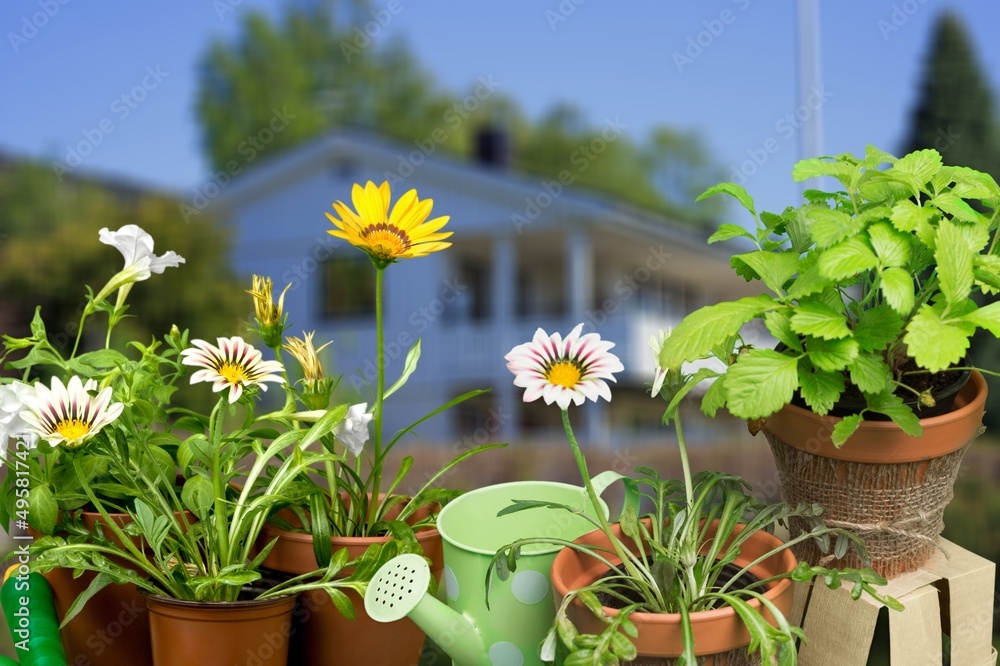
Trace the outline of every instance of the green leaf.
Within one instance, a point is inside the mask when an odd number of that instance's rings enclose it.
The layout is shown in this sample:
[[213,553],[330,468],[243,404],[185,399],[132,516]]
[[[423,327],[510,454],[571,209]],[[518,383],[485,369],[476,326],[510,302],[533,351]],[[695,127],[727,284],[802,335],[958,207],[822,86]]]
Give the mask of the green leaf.
[[856,430],[860,425],[863,417],[859,414],[846,416],[834,426],[831,439],[836,447],[841,447]]
[[59,508],[49,485],[42,483],[30,488],[28,498],[29,524],[44,535],[51,535],[58,521]]
[[86,374],[92,374],[96,370],[110,369],[124,365],[128,360],[125,356],[116,350],[106,349],[84,353],[67,363],[69,368],[75,372]]
[[904,266],[910,261],[910,245],[909,236],[900,233],[887,223],[878,223],[871,226],[868,231],[871,244],[876,254],[883,266],[888,267]]
[[679,368],[685,362],[701,358],[713,347],[738,332],[744,324],[768,311],[781,307],[780,303],[765,295],[745,297],[733,302],[724,302],[704,307],[686,316],[667,339],[660,353],[660,366],[666,368]]
[[966,202],[960,197],[952,192],[943,192],[930,199],[928,203],[941,211],[949,214],[954,218],[962,221],[975,223],[979,222],[979,214]]
[[953,167],[949,168],[955,184],[951,191],[958,196],[968,199],[977,199],[995,208],[1000,201],[1000,189],[993,177],[988,174],[966,167]]
[[889,416],[906,434],[916,437],[922,436],[922,428],[916,415],[911,408],[906,406],[902,398],[891,391],[885,391],[875,394],[866,394],[869,410]]
[[752,197],[746,191],[743,187],[734,183],[727,182],[714,185],[697,197],[696,201],[700,201],[716,194],[726,194],[734,198],[756,219],[757,215]]
[[898,230],[905,233],[913,232],[922,227],[928,226],[935,213],[933,210],[925,208],[908,199],[905,199],[896,203],[892,208],[891,219],[893,226]]
[[801,342],[793,329],[790,315],[788,311],[781,311],[777,310],[765,313],[765,325],[770,333],[780,342],[786,345],[786,347],[795,351],[802,351]]
[[342,422],[350,407],[347,403],[337,406],[326,412],[309,430],[298,444],[298,448],[304,449],[327,434],[331,432]]
[[933,372],[939,372],[961,361],[969,347],[969,338],[976,328],[966,321],[945,321],[933,306],[924,304],[909,323],[903,340],[907,347],[908,354],[915,360],[918,366]]
[[896,157],[869,144],[867,144],[865,152],[865,158],[860,164],[867,168],[876,168],[884,163],[894,164],[899,160]]
[[[85,606],[86,602],[108,585],[115,582],[109,574],[100,571],[91,581],[87,588],[76,597],[64,616],[60,625],[60,629],[66,626]],[[39,658],[45,660],[43,656]]]
[[880,280],[880,287],[882,294],[886,301],[893,310],[904,317],[908,316],[914,305],[914,287],[912,278],[908,272],[901,268],[894,267],[883,270]]
[[387,398],[403,387],[408,379],[416,369],[421,353],[421,340],[417,339],[408,352],[406,357],[401,375],[391,387],[385,393],[383,399]]
[[997,337],[1000,337],[1000,301],[996,301],[964,315],[963,320],[975,325],[988,331]]
[[797,359],[771,350],[763,349],[755,349],[740,356],[735,364],[729,368],[726,380],[727,403],[730,412],[740,418],[762,418],[777,411],[790,402],[798,385]]
[[864,271],[874,268],[878,265],[878,259],[867,242],[860,237],[853,237],[826,250],[819,258],[819,271],[825,277],[832,280],[844,280]]
[[941,290],[950,307],[963,302],[970,296],[973,280],[972,254],[962,235],[956,230],[955,225],[943,218],[939,224],[936,243],[935,256],[938,267],[938,274]]
[[788,294],[789,298],[799,299],[822,291],[831,284],[830,280],[822,276],[819,270],[818,263],[819,253],[812,253],[800,260],[799,274],[789,287]]
[[845,316],[824,303],[812,301],[802,301],[795,309],[791,321],[791,327],[797,333],[825,339],[838,339],[848,337],[851,333]]
[[931,149],[925,149],[912,152],[899,159],[893,166],[892,171],[894,175],[904,174],[912,177],[918,185],[922,186],[929,181],[942,166],[942,159],[938,151]]
[[878,393],[891,388],[892,382],[892,374],[880,354],[862,353],[849,366],[851,382],[862,391],[868,393]]
[[201,520],[207,520],[209,510],[212,506],[214,501],[214,495],[212,483],[206,478],[199,475],[195,475],[185,481],[181,494],[181,499],[185,507]]
[[46,340],[46,330],[44,321],[41,315],[41,306],[37,306],[34,313],[32,320],[30,323],[30,329],[33,337],[37,340]]
[[782,291],[783,286],[798,270],[799,264],[798,255],[793,252],[777,252],[756,251],[733,256],[731,261],[741,261],[751,268],[760,278],[768,288],[777,293]]
[[990,240],[990,228],[986,223],[977,224],[955,223],[954,228],[964,239],[971,252],[977,256],[983,250]]
[[883,350],[890,344],[901,336],[903,327],[903,318],[889,306],[879,306],[874,308],[863,310],[854,330],[854,338],[857,342],[861,351],[868,352]]
[[800,208],[795,214],[789,216],[785,225],[785,231],[791,246],[790,248],[795,255],[798,256],[807,251],[814,245],[811,233],[812,222],[805,216],[805,209]]
[[852,363],[859,353],[858,343],[854,340],[849,338],[834,340],[825,340],[821,338],[810,338],[806,344],[806,350],[811,363],[818,369],[829,371],[840,371],[845,369]]
[[736,237],[745,237],[755,241],[754,235],[739,225],[728,223],[720,225],[722,226],[708,238],[708,244],[729,240]]
[[798,371],[801,395],[812,411],[820,415],[828,413],[843,392],[845,385],[844,375],[840,372],[831,372],[816,370],[810,371],[807,364],[800,364]]
[[836,161],[820,157],[801,160],[794,165],[792,173],[793,180],[798,182],[824,176],[831,176],[837,179],[847,187],[850,183],[854,166],[841,161]]
[[818,247],[825,248],[856,235],[865,229],[863,220],[851,216],[844,211],[832,209],[822,206],[809,206],[805,208],[805,215],[812,221],[811,234],[813,239]]
[[702,398],[701,407],[701,411],[710,418],[714,418],[719,409],[725,406],[726,395],[725,386],[725,374],[712,382]]

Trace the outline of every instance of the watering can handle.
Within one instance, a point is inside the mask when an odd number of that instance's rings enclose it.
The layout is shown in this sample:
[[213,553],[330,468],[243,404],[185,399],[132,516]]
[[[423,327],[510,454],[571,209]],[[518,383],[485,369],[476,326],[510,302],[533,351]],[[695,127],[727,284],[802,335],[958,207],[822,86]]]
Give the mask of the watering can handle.
[[608,470],[595,476],[591,479],[591,483],[596,493],[600,495],[610,486],[616,481],[621,480],[625,488],[625,492],[622,510],[623,513],[630,506],[638,516],[641,498],[636,481],[630,477],[621,474],[612,470]]

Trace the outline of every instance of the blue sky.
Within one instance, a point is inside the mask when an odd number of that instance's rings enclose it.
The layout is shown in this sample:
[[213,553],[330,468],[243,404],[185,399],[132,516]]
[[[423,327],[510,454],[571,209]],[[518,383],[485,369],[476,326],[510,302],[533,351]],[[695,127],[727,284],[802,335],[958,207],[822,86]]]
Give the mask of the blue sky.
[[[607,0],[503,0],[419,2],[398,0],[397,10],[375,40],[402,36],[443,89],[466,91],[480,76],[490,75],[534,117],[560,100],[577,105],[594,125],[618,116],[638,141],[656,124],[664,124],[699,133],[728,174],[767,146],[766,160],[744,184],[765,208],[781,209],[797,197],[789,172],[798,155],[798,133],[783,117],[797,110],[794,3],[757,0],[715,0],[704,2],[611,2]],[[67,147],[99,132],[101,141],[79,167],[178,190],[194,187],[206,174],[194,112],[195,66],[209,39],[235,35],[241,13],[256,8],[275,15],[288,0],[205,0],[182,2],[33,0],[0,3],[0,81],[6,94],[0,109],[0,150],[47,160],[65,159]],[[825,91],[822,106],[825,152],[858,151],[870,142],[891,151],[899,149],[935,16],[949,6],[964,18],[995,91],[1000,89],[1000,42],[989,33],[1000,23],[1000,3],[982,0],[876,0],[835,2],[821,2],[821,45]],[[389,7],[389,0],[372,0],[374,12]],[[676,53],[692,59],[679,64]],[[701,41],[701,53],[689,45]]]

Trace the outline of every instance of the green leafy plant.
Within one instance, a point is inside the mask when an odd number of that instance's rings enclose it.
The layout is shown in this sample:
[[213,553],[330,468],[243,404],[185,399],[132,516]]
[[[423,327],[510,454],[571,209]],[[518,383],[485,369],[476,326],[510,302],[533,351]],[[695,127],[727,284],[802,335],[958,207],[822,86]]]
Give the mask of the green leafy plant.
[[[636,659],[637,649],[627,638],[639,635],[630,617],[634,613],[679,613],[685,639],[679,665],[694,666],[697,662],[690,614],[729,606],[750,632],[749,652],[759,651],[764,663],[796,664],[795,640],[804,636],[764,594],[766,588],[782,578],[808,582],[819,576],[834,590],[847,582],[855,599],[865,594],[895,609],[902,609],[897,600],[881,595],[875,587],[887,581],[869,569],[832,570],[803,563],[794,569],[748,584],[737,584],[751,568],[797,543],[815,539],[821,550],[840,558],[853,546],[864,561],[868,556],[861,538],[846,530],[822,524],[822,507],[814,504],[789,505],[764,501],[750,495],[750,486],[738,476],[709,470],[692,475],[679,410],[682,401],[703,378],[703,372],[687,375],[676,369],[658,369],[651,393],[668,401],[663,422],[676,428],[683,479],[663,479],[650,467],[637,467],[635,479],[623,477],[627,497],[619,520],[620,534],[612,528],[591,483],[586,461],[572,430],[568,413],[569,403],[582,404],[587,397],[612,399],[605,381],[624,368],[597,334],[580,335],[581,324],[564,340],[558,333],[549,337],[540,328],[533,341],[515,348],[507,357],[517,385],[525,388],[525,401],[542,397],[561,406],[565,432],[590,500],[592,515],[578,507],[544,501],[516,500],[498,515],[544,508],[571,512],[591,522],[607,538],[608,547],[536,537],[520,539],[496,551],[485,580],[488,598],[493,574],[505,581],[516,568],[521,549],[536,543],[555,543],[591,556],[607,567],[607,575],[565,595],[541,652],[543,660],[552,661],[559,655],[567,665],[615,664]],[[724,570],[737,560],[743,546],[753,535],[786,526],[791,517],[805,518],[812,526],[733,572]],[[569,618],[569,607],[580,602],[606,624],[600,635],[581,634]],[[777,624],[771,626],[750,603],[756,600],[773,614]],[[615,616],[606,615],[604,605],[621,607]],[[662,342],[654,341],[654,352],[659,353]],[[652,508],[643,514],[643,503]]]
[[[911,436],[922,434],[916,409],[936,403],[927,377],[936,373],[969,369],[964,363],[972,334],[981,328],[1000,336],[1000,302],[979,307],[972,297],[978,294],[990,297],[1000,292],[1000,258],[996,242],[1000,188],[991,176],[965,167],[945,166],[936,150],[918,150],[899,159],[869,145],[863,158],[847,154],[799,161],[792,172],[796,181],[820,177],[834,178],[844,188],[836,191],[806,190],[803,205],[787,208],[780,214],[756,211],[752,198],[738,185],[726,182],[709,188],[700,199],[723,193],[732,197],[754,218],[754,230],[726,223],[708,239],[710,243],[741,238],[757,248],[731,256],[732,268],[748,281],[758,282],[770,292],[704,307],[686,316],[664,346],[658,362],[664,367],[679,368],[683,363],[714,357],[727,368],[723,371],[702,371],[701,379],[716,379],[702,400],[702,411],[712,417],[722,406],[741,419],[762,420],[799,396],[810,409],[820,415],[829,413],[846,392],[857,393],[864,406],[837,424],[832,439],[840,447],[870,412],[887,416]],[[780,349],[755,349],[739,336],[744,324],[759,319],[781,344]]]
[[[121,250],[126,265],[96,293],[88,290],[73,351],[66,358],[51,344],[40,312],[36,313],[29,338],[3,337],[5,367],[23,372],[21,379],[0,383],[0,444],[10,469],[3,486],[4,529],[12,518],[18,530],[30,526],[43,534],[31,545],[32,569],[43,572],[59,567],[98,574],[73,604],[63,621],[68,623],[100,589],[111,583],[132,583],[149,594],[196,601],[231,601],[241,598],[266,598],[314,589],[324,589],[344,615],[353,616],[353,606],[343,590],[350,588],[363,595],[368,580],[381,564],[397,554],[422,552],[410,524],[386,519],[379,524],[394,539],[373,545],[359,559],[349,562],[347,549],[325,553],[317,570],[282,582],[263,580],[262,563],[274,545],[259,540],[264,523],[276,510],[301,499],[301,481],[308,473],[344,463],[350,454],[332,443],[339,440],[360,451],[368,437],[369,416],[347,404],[329,405],[334,382],[315,380],[299,389],[289,383],[279,348],[284,322],[280,304],[271,303],[270,281],[253,281],[258,330],[266,340],[278,339],[277,360],[264,360],[260,351],[238,336],[217,339],[217,344],[194,338],[174,327],[163,339],[144,344],[131,340],[123,353],[111,348],[112,330],[127,314],[127,296],[135,283],[185,261],[175,254],[153,255],[153,238],[133,224],[114,232],[101,230],[100,240]],[[211,383],[218,396],[209,414],[176,405],[171,400],[183,379],[188,384]],[[98,312],[108,315],[103,349],[80,353],[86,325]],[[286,399],[283,408],[259,415],[256,404],[269,383],[283,384]],[[300,362],[318,363],[310,341],[290,346]],[[84,508],[100,516],[85,523]],[[309,447],[320,440],[330,445],[317,451]],[[416,363],[412,360],[398,388]]]

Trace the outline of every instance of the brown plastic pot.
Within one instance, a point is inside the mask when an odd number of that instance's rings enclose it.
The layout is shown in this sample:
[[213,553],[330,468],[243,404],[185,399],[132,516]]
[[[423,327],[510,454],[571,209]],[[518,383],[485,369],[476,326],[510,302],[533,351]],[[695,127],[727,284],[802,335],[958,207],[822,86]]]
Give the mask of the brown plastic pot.
[[[981,432],[987,385],[981,373],[975,371],[956,397],[952,412],[920,420],[923,431],[921,438],[908,435],[891,422],[865,420],[840,449],[833,444],[831,435],[840,418],[820,415],[790,404],[769,418],[764,427],[782,480],[782,496],[790,505],[803,501],[823,505],[827,523],[854,530],[865,540],[872,558],[872,568],[890,578],[918,568],[935,550],[934,544],[943,527],[943,512],[952,496],[952,489],[966,448]],[[800,558],[814,563],[824,556],[810,540],[797,547],[796,553]],[[852,552],[845,558],[832,562],[832,566],[858,567],[862,561]],[[806,526],[793,521],[792,530]]]
[[[741,619],[730,606],[712,610],[690,613],[694,637],[694,646],[697,656],[705,658],[704,666],[727,663],[728,653],[738,650],[745,654],[751,638]],[[638,636],[632,640],[641,658],[669,659],[678,657],[684,648],[680,613],[636,613],[630,616],[638,631]],[[563,548],[555,558],[552,569],[552,582],[558,607],[569,591],[592,584],[607,572],[607,566],[595,558],[569,548]],[[779,546],[782,542],[776,537],[765,532],[757,532],[744,543],[734,564],[742,567]],[[798,563],[790,549],[784,549],[749,570],[760,580],[792,571]],[[600,634],[607,626],[577,599],[568,608],[568,616],[580,633]],[[790,579],[786,578],[770,584],[764,595],[787,617],[792,607],[794,588]],[[602,531],[596,530],[576,539],[575,543],[608,548],[611,542]],[[634,552],[639,552],[632,540],[622,535],[620,525],[613,524],[612,532]],[[775,627],[773,615],[765,609],[761,616]],[[604,606],[604,613],[609,616],[617,615],[618,610]],[[754,608],[760,610],[760,602],[755,599],[748,603]],[[620,563],[620,558],[608,555],[608,560],[615,564]],[[739,534],[745,527],[739,524],[732,534]],[[708,533],[714,535],[717,524],[716,520]]]
[[[297,666],[417,666],[426,635],[408,618],[389,623],[379,623],[369,618],[364,608],[364,599],[350,590],[344,590],[354,606],[355,620],[347,620],[334,606],[326,592],[312,591],[301,594],[295,612],[290,660]],[[262,565],[273,570],[296,575],[311,572],[321,567],[315,560],[312,535],[284,530],[266,523],[257,544],[262,546],[277,538],[277,542]],[[436,527],[418,530],[416,536],[426,556],[431,560],[432,575],[440,582],[444,565],[442,538]],[[387,542],[391,537],[331,537],[333,552],[346,548],[350,559],[358,558],[373,544]],[[426,507],[416,512],[413,521],[421,520],[430,514],[431,509]],[[284,511],[281,517],[294,524],[294,515]],[[401,506],[391,512],[398,516]]]
[[[256,666],[287,666],[291,627],[291,615],[295,605],[295,597],[290,596],[273,599],[227,602],[195,602],[145,594],[145,601],[149,611],[153,666],[176,666],[245,664]],[[130,659],[120,664],[133,664]]]
[[[134,584],[110,584],[89,599],[83,611],[61,629],[60,633],[69,664],[126,664],[137,666],[152,666],[148,612],[142,596]],[[52,588],[58,617],[62,619],[78,596],[88,587],[96,576],[95,572],[85,572],[75,579],[72,570],[59,568],[44,574]],[[92,533],[103,519],[100,513],[84,511],[81,515],[81,523]],[[133,521],[128,514],[113,513],[109,514],[120,528]],[[136,546],[142,543],[142,537],[131,537]],[[191,512],[185,512],[189,522],[196,520]],[[116,536],[106,530],[109,537],[120,544]],[[42,536],[36,533],[35,538]]]

